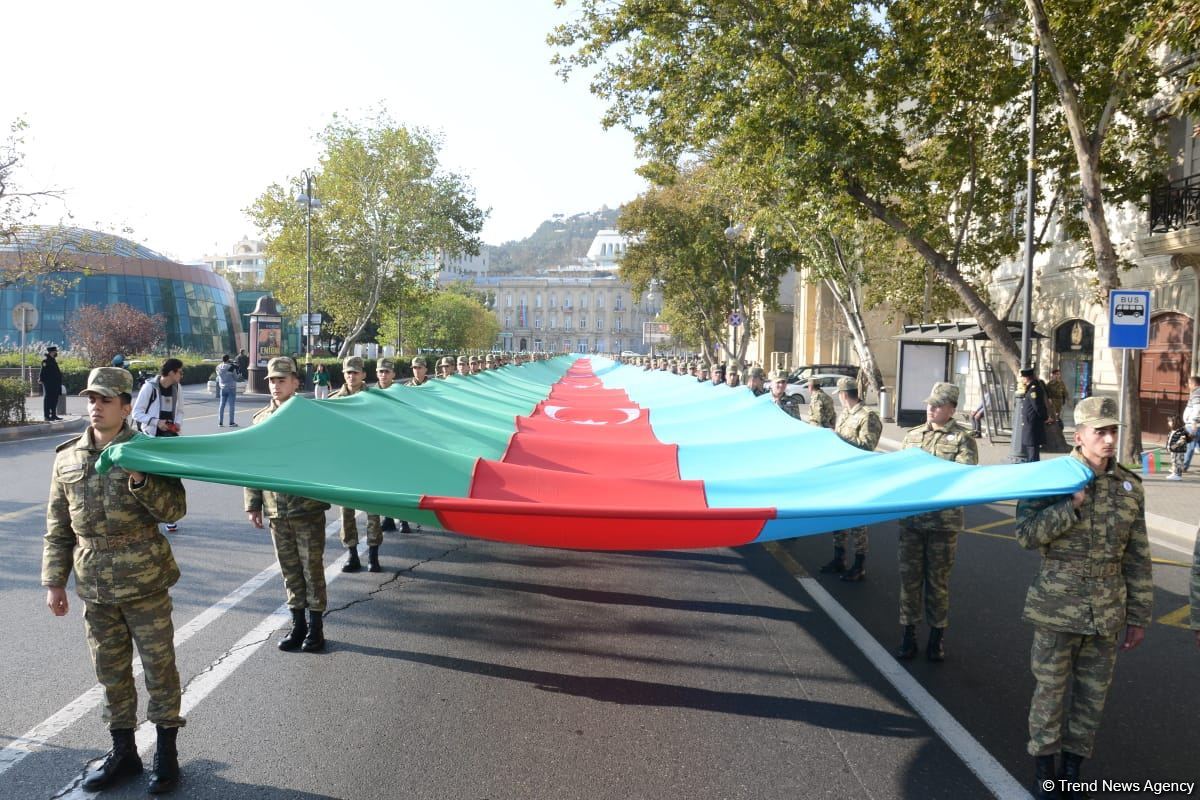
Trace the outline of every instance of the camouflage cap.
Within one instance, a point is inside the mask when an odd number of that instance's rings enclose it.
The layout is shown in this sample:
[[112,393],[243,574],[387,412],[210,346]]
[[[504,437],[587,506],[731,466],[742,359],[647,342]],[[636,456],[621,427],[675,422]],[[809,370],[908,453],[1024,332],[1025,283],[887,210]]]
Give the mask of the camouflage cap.
[[496,359],[494,354],[490,353],[488,353],[485,357],[485,362],[494,362]]
[[377,361],[376,367],[376,371],[387,370],[395,372],[395,361],[391,358],[382,358]]
[[751,367],[748,374],[750,378],[766,378],[766,374],[765,370],[761,367]]
[[1074,408],[1074,419],[1076,427],[1083,426],[1094,428],[1102,428],[1120,425],[1118,417],[1119,412],[1116,400],[1109,397],[1099,397],[1093,396],[1080,401]]
[[849,377],[843,377],[838,379],[837,384],[837,391],[857,392],[859,388],[857,380]]
[[90,371],[86,386],[79,394],[83,396],[91,393],[95,393],[105,397],[117,397],[120,393],[132,394],[133,382],[131,373],[125,369],[117,367],[97,367]]
[[477,355],[471,355],[468,360],[468,364],[476,364],[480,362]]
[[[412,358],[410,366],[414,368],[418,366],[427,368],[427,363],[425,357],[421,356],[416,356]],[[446,363],[450,363],[448,359],[443,359]]]
[[351,356],[344,359],[342,369],[343,372],[358,372],[360,373],[365,371],[363,358],[357,356]]
[[929,397],[926,398],[925,403],[930,406],[958,405],[960,391],[957,385],[945,382],[936,382],[932,388]]
[[268,363],[267,376],[268,380],[273,377],[285,377],[293,375],[299,377],[299,372],[295,363],[292,358],[285,356],[272,358]]
[[453,357],[449,356],[444,356],[439,360],[438,365],[440,367],[444,366],[451,367],[455,365],[455,361]]
[[459,355],[456,359],[456,364],[465,365],[469,362],[466,355]]
[[787,381],[789,375],[786,370],[774,370],[770,372],[769,379],[771,381]]

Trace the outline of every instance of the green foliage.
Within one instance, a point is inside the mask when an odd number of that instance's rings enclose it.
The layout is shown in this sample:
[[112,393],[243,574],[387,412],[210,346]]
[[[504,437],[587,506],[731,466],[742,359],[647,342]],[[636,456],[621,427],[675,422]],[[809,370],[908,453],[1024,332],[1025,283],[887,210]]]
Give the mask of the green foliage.
[[[423,302],[405,306],[403,317],[405,347],[409,350],[436,350],[443,351],[486,350],[492,347],[500,330],[499,323],[475,293],[466,293],[462,287],[452,287],[429,295]],[[396,342],[396,320],[394,316],[380,324],[381,341]]]
[[2,378],[0,382],[0,426],[5,426],[23,424],[27,422],[26,403],[27,386],[22,380],[15,378]]
[[[313,178],[313,194],[322,205],[311,214],[313,308],[331,313],[330,332],[345,337],[344,355],[381,309],[393,309],[427,279],[434,256],[440,251],[476,253],[485,213],[475,204],[474,191],[463,176],[443,170],[439,162],[440,139],[424,130],[398,125],[383,113],[363,124],[336,116],[318,138],[325,149]],[[266,238],[270,282],[278,298],[289,308],[306,308],[306,209],[294,199],[306,189],[301,178],[292,178],[286,187],[273,184],[248,210]]]
[[511,241],[488,248],[491,254],[490,271],[494,273],[508,273],[531,274],[545,268],[571,264],[584,257],[599,230],[617,227],[618,210],[605,207],[595,212],[588,212],[566,216],[558,215],[541,223],[533,234],[519,241]]

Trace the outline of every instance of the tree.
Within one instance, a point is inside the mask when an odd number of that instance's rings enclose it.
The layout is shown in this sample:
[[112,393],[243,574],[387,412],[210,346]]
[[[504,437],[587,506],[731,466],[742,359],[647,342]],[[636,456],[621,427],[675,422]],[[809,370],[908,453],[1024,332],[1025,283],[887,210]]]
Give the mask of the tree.
[[117,354],[129,355],[150,352],[165,340],[165,319],[160,315],[151,316],[121,302],[107,306],[91,305],[80,306],[66,325],[66,331],[72,349],[82,350],[91,366],[108,366]]
[[[658,184],[622,208],[618,227],[631,241],[620,267],[621,277],[630,283],[634,294],[642,294],[652,287],[661,289],[664,309],[688,339],[699,339],[704,357],[714,359],[713,344],[722,342],[730,358],[742,360],[755,329],[751,310],[758,301],[774,309],[780,278],[793,264],[797,253],[772,230],[751,225],[752,209],[733,194],[722,175],[704,164],[673,171],[658,171]],[[729,342],[727,319],[735,311],[744,321]]]
[[[486,309],[478,297],[459,290],[447,289],[435,292],[424,301],[405,305],[403,318],[404,340],[418,348],[449,352],[491,349],[500,331],[500,326],[494,315]],[[380,334],[385,340],[394,341],[397,321],[394,315],[380,324]]]
[[[313,192],[322,204],[311,216],[314,306],[333,315],[332,332],[344,336],[341,355],[345,355],[380,309],[395,309],[413,282],[422,280],[440,251],[477,254],[484,213],[475,203],[474,192],[463,176],[443,170],[438,160],[441,140],[421,129],[397,125],[382,112],[369,122],[361,124],[336,116],[319,137],[324,150],[313,178]],[[306,251],[305,208],[293,200],[304,188],[301,178],[292,178],[286,188],[274,184],[247,210],[264,234],[269,262],[268,282],[282,302],[290,308],[306,307]]]

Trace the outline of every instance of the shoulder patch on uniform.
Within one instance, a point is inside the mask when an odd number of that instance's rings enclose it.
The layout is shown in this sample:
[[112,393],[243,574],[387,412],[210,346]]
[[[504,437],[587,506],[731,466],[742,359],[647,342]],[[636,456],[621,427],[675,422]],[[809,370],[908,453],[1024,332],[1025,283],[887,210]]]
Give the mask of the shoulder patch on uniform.
[[76,445],[82,437],[82,436],[67,440],[55,447],[55,452],[60,452],[68,448]]
[[1142,476],[1137,472],[1131,470],[1120,464],[1117,464],[1114,473],[1117,474],[1127,482],[1131,480],[1135,481],[1138,485],[1142,483]]

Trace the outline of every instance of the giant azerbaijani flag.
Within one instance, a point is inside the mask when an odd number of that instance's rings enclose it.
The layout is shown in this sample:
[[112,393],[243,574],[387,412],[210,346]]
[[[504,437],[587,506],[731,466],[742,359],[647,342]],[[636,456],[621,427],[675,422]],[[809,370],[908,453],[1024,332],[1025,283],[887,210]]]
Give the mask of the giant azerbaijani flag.
[[1091,472],[1076,459],[1064,458],[1023,465],[965,466],[943,461],[916,449],[871,454],[844,443],[834,433],[791,418],[765,396],[755,397],[748,389],[700,384],[694,378],[644,370],[603,359],[566,357],[430,382],[424,386],[367,390],[348,398],[318,401],[296,396],[262,424],[216,435],[163,438],[141,437],[103,451],[101,463],[163,475],[291,493],[486,539],[554,547],[630,550],[727,546],[807,535],[890,520],[930,510],[1009,499],[1073,493],[1088,482]]

